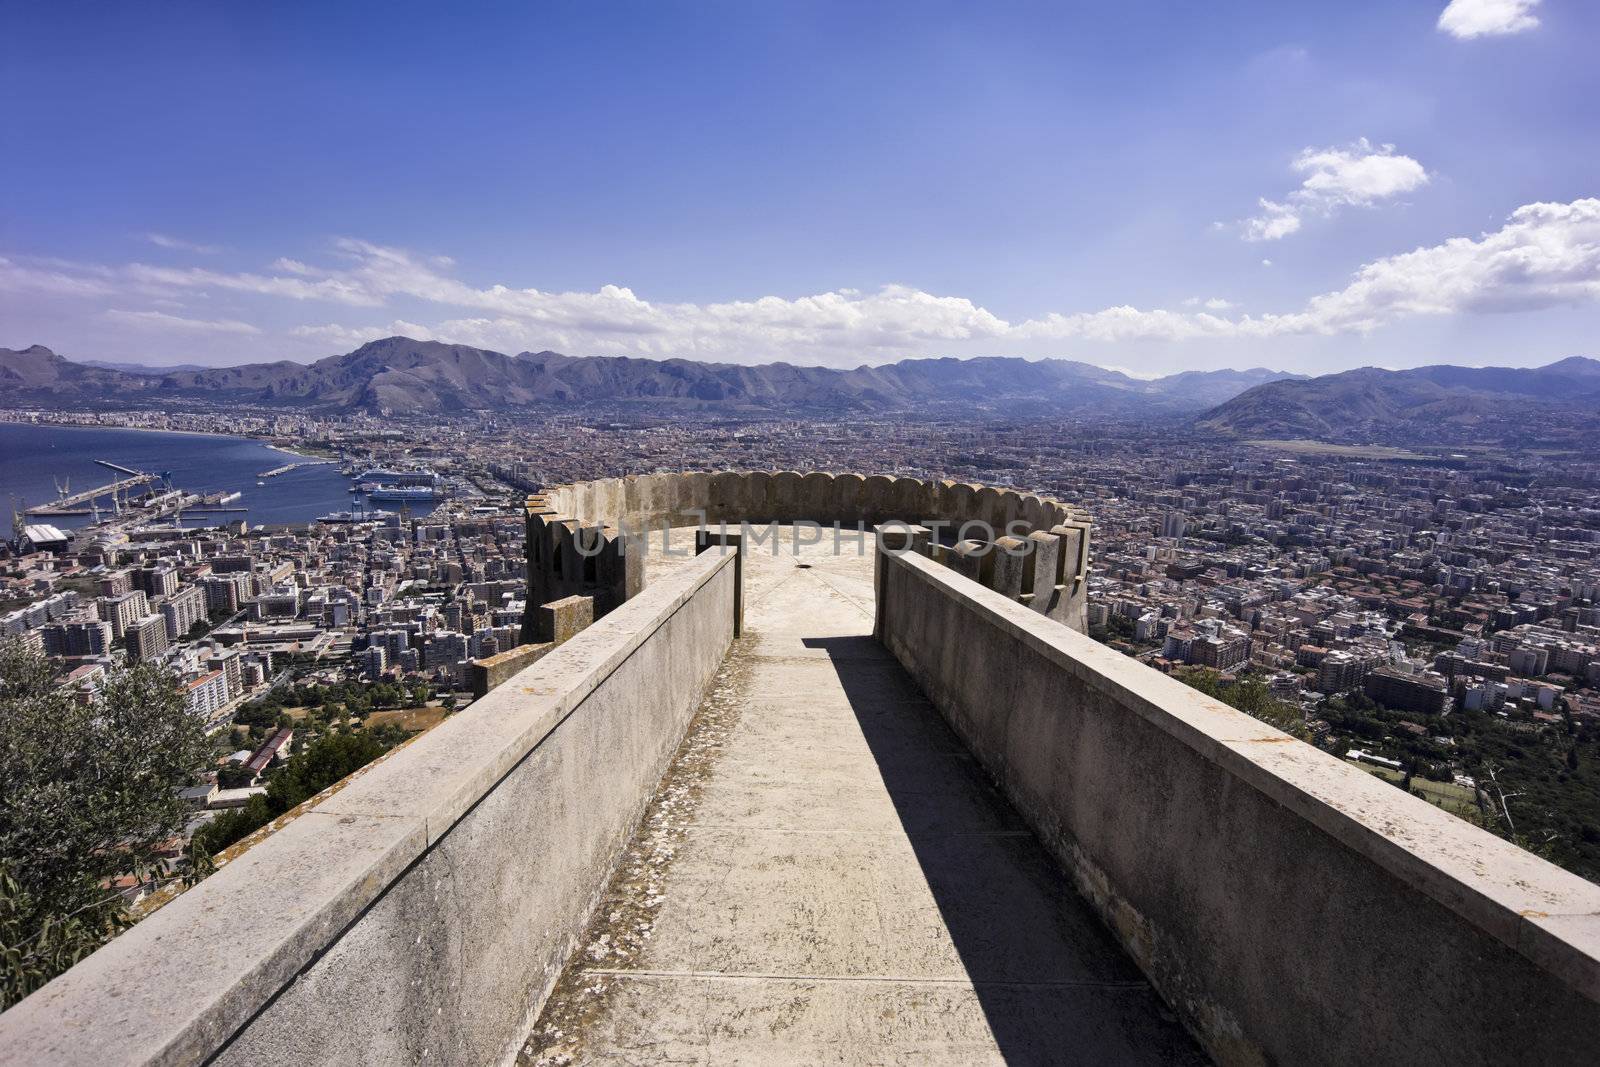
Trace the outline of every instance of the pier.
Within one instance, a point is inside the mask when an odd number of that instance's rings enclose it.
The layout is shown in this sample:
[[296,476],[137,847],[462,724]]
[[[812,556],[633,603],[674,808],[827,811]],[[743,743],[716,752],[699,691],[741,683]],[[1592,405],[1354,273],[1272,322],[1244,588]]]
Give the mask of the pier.
[[331,465],[334,461],[328,460],[315,459],[290,463],[257,474],[257,478],[262,479],[274,477],[305,467],[323,465]]
[[80,507],[103,497],[112,497],[159,480],[160,476],[155,474],[135,471],[98,459],[96,463],[131,476],[112,483],[71,494],[63,494],[56,500],[50,503],[26,508],[25,513],[31,515],[67,515],[87,513],[88,509]]
[[[65,482],[58,482],[59,499],[23,509],[25,515],[68,518],[95,517],[97,527],[109,529],[125,528],[188,512],[212,515],[245,514],[249,508],[235,504],[243,495],[238,491],[225,490],[201,493],[165,486],[159,492],[152,486],[137,496],[130,495],[134,491],[163,481],[164,475],[140,471],[107,460],[94,460],[96,464],[128,476],[114,482],[73,493],[64,492]],[[279,468],[278,473],[301,466],[318,465],[328,461],[312,461]],[[113,502],[109,507],[100,507],[97,502],[107,497]]]

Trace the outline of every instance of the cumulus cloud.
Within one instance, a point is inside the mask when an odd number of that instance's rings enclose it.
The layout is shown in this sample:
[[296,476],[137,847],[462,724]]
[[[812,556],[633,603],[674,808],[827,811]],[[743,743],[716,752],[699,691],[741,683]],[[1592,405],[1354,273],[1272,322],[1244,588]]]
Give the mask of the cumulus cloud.
[[1260,213],[1241,222],[1242,237],[1250,241],[1278,240],[1298,231],[1307,215],[1326,217],[1345,207],[1369,207],[1425,186],[1431,178],[1424,167],[1413,158],[1396,153],[1394,144],[1374,146],[1365,137],[1349,145],[1302,150],[1291,163],[1291,171],[1304,177],[1300,186],[1282,200],[1259,199]]
[[1109,340],[1147,339],[1180,340],[1201,337],[1265,337],[1298,334],[1364,333],[1411,317],[1469,313],[1519,312],[1600,302],[1600,199],[1589,198],[1567,203],[1535,203],[1518,208],[1500,229],[1474,238],[1460,237],[1362,265],[1347,287],[1312,298],[1301,312],[1229,318],[1205,313],[1178,313],[1122,307],[1090,314],[1054,315],[1010,327],[1014,332],[1039,336]]
[[[677,356],[751,363],[776,360],[853,365],[935,353],[992,351],[1004,345],[1035,352],[1055,350],[1056,342],[1182,341],[1368,332],[1407,318],[1465,313],[1502,313],[1600,302],[1600,198],[1565,203],[1535,203],[1517,209],[1493,232],[1449,240],[1364,264],[1345,287],[1310,298],[1299,310],[1243,315],[1221,297],[1193,297],[1174,309],[1119,305],[1092,311],[1052,313],[1008,321],[967,297],[933,294],[905,285],[711,303],[653,302],[622,285],[567,292],[468,283],[440,258],[357,240],[339,241],[333,267],[286,260],[262,274],[128,264],[120,267],[0,259],[0,288],[72,300],[139,299],[148,307],[163,299],[211,296],[286,301],[346,310],[343,320],[296,326],[289,335],[337,351],[392,334],[465,343],[504,351],[549,348],[580,354]],[[111,320],[152,330],[246,334],[257,328],[237,319],[186,319],[165,312],[113,310]],[[408,319],[386,314],[379,322],[350,321],[362,309],[406,306]],[[415,307],[437,307],[437,317],[415,315]]]
[[1537,27],[1540,21],[1533,12],[1542,0],[1452,0],[1438,17],[1437,26],[1439,30],[1459,39],[1471,39],[1486,36],[1499,36],[1520,33]]
[[1250,241],[1276,240],[1290,235],[1298,231],[1302,226],[1299,209],[1288,204],[1262,198],[1257,202],[1261,210],[1259,214],[1243,221],[1241,225],[1244,238]]
[[246,335],[255,335],[261,332],[256,326],[239,320],[205,320],[182,317],[155,310],[137,310],[108,309],[102,316],[120,325],[152,330],[192,333],[216,333]]
[[1404,317],[1468,312],[1491,313],[1528,311],[1600,301],[1600,199],[1589,198],[1567,203],[1535,203],[1518,208],[1503,227],[1476,240],[1464,237],[1376,261],[1361,268],[1347,288],[1314,298],[1299,318],[1308,319],[1320,332],[1366,331]]

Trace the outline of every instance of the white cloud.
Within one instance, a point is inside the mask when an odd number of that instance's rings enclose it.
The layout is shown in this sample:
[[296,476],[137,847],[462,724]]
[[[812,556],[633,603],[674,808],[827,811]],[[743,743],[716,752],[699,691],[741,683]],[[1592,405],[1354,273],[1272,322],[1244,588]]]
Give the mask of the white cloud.
[[1297,232],[1302,226],[1299,210],[1287,204],[1262,198],[1258,201],[1262,213],[1246,220],[1242,223],[1244,239],[1251,241],[1275,240]]
[[165,249],[209,255],[221,251],[220,246],[201,244],[159,233],[151,232],[143,235],[145,240],[152,244]]
[[1567,203],[1535,203],[1518,208],[1503,227],[1476,240],[1464,237],[1376,261],[1358,270],[1352,283],[1343,290],[1314,298],[1300,317],[1309,319],[1320,332],[1363,331],[1415,315],[1517,312],[1600,301],[1600,199],[1589,198]]
[[395,319],[388,327],[349,327],[341,324],[303,325],[292,328],[289,332],[291,336],[342,346],[341,350],[357,347],[372,341],[393,336],[404,336],[419,340],[435,340],[439,339],[430,328],[419,324]]
[[1538,27],[1539,19],[1532,13],[1542,0],[1452,0],[1438,17],[1437,26],[1439,30],[1459,39],[1470,39],[1485,36],[1498,36],[1518,33]]
[[1348,146],[1303,149],[1291,163],[1291,171],[1304,176],[1301,185],[1280,202],[1265,198],[1259,200],[1260,213],[1241,222],[1242,237],[1250,241],[1278,240],[1299,230],[1306,215],[1330,216],[1343,207],[1367,207],[1425,186],[1431,178],[1424,167],[1412,157],[1396,154],[1391,143],[1375,147],[1364,137]]
[[44,261],[20,262],[0,256],[0,291],[26,292],[61,297],[90,297],[113,294],[116,290],[105,278],[106,272],[95,267]]
[[[1600,198],[1533,204],[1517,209],[1498,230],[1475,237],[1461,237],[1367,263],[1340,289],[1319,295],[1289,313],[1241,314],[1222,297],[1190,298],[1175,310],[1127,305],[1008,321],[966,297],[939,295],[902,285],[712,303],[653,302],[620,285],[573,293],[467,283],[433,257],[354,240],[338,242],[339,266],[306,266],[294,273],[242,274],[130,264],[122,267],[0,259],[0,288],[79,303],[138,297],[150,305],[163,298],[247,294],[252,301],[281,300],[355,309],[407,306],[408,318],[384,316],[387,325],[345,320],[295,327],[289,335],[339,352],[393,334],[466,343],[504,351],[550,348],[573,353],[698,358],[750,363],[781,360],[854,366],[917,355],[991,352],[1004,346],[1040,355],[1067,341],[1108,343],[1363,333],[1418,316],[1527,311],[1556,306],[1600,303]],[[176,334],[253,332],[256,327],[236,319],[186,319],[166,312],[111,310],[104,314],[126,325]],[[427,305],[440,310],[436,318],[409,311]]]
[[119,324],[144,329],[164,331],[216,333],[255,335],[261,332],[256,326],[237,320],[201,320],[182,317],[155,310],[132,311],[119,309],[110,309],[103,312],[103,317]]
[[383,297],[362,286],[357,280],[332,277],[310,280],[306,278],[223,272],[200,268],[171,268],[135,263],[124,268],[125,276],[152,291],[187,288],[223,290],[304,300],[317,299],[362,306],[380,306]]
[[1148,339],[1179,340],[1200,337],[1265,337],[1298,334],[1364,333],[1408,318],[1449,314],[1522,312],[1600,302],[1600,198],[1567,203],[1537,203],[1518,208],[1501,228],[1476,239],[1461,237],[1375,261],[1360,267],[1347,287],[1312,298],[1300,312],[1227,318],[1204,313],[1175,313],[1123,307],[1086,315],[1052,316],[1010,327],[1015,333],[1108,340]]

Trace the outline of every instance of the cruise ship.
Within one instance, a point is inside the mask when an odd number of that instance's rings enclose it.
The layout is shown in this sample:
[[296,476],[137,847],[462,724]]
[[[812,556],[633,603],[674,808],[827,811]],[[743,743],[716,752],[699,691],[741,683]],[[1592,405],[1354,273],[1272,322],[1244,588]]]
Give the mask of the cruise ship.
[[383,468],[373,468],[356,475],[355,480],[357,488],[366,491],[384,487],[415,487],[420,486],[432,488],[438,484],[438,476],[432,471],[421,469],[402,471]]
[[434,499],[435,491],[431,485],[413,485],[379,484],[364,489],[372,500],[390,502],[430,502]]

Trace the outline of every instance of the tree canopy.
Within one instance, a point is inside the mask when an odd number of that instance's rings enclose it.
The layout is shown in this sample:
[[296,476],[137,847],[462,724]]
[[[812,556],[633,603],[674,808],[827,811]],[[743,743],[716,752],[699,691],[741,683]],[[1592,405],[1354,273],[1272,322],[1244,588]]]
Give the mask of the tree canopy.
[[163,667],[146,664],[110,671],[100,689],[87,700],[57,684],[49,659],[15,641],[0,643],[0,961],[0,1003],[11,1003],[111,936],[124,921],[122,901],[105,883],[122,874],[150,875],[160,868],[159,848],[182,831],[188,811],[176,790],[192,781],[214,754],[201,722],[186,710],[176,676]]

